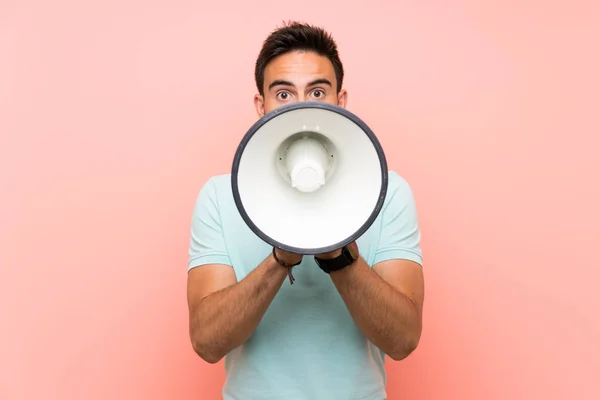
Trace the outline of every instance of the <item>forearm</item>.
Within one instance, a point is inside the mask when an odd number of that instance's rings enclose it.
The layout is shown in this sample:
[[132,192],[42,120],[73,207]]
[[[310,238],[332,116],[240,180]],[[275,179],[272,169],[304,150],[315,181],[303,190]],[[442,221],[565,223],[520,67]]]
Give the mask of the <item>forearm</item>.
[[413,301],[386,282],[359,257],[354,264],[339,271],[331,272],[330,276],[358,327],[371,342],[395,360],[403,359],[411,353],[417,345],[421,335],[421,323],[420,312]]
[[194,349],[204,359],[209,362],[217,362],[228,353],[245,342],[256,328],[287,276],[287,269],[278,264],[271,254],[254,270],[239,282],[209,295],[199,301],[193,313],[191,330]]

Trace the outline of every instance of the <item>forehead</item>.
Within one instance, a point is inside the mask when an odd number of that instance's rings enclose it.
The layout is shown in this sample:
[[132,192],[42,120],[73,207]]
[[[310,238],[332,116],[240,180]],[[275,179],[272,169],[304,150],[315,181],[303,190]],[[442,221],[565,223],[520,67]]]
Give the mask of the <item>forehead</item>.
[[303,51],[294,51],[274,58],[265,68],[264,79],[265,89],[269,86],[270,82],[277,80],[284,80],[289,81],[298,87],[302,87],[309,82],[319,78],[327,78],[334,86],[336,82],[335,72],[332,64],[328,58],[317,54],[313,52]]

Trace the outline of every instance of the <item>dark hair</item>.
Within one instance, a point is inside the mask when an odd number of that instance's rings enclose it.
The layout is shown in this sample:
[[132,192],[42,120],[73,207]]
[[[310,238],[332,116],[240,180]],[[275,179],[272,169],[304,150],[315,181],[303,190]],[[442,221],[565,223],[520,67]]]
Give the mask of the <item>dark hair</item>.
[[338,93],[341,89],[344,75],[343,66],[338,54],[337,45],[330,34],[320,27],[313,26],[306,23],[294,22],[289,22],[282,27],[277,29],[270,34],[264,42],[255,65],[255,80],[258,91],[262,96],[264,93],[264,72],[267,65],[273,58],[295,50],[307,51],[311,51],[326,57],[331,61],[336,75],[337,87]]

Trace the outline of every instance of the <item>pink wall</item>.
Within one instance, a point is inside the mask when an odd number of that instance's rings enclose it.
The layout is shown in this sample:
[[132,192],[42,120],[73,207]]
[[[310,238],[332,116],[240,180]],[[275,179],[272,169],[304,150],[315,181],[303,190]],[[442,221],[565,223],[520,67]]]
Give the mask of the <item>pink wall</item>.
[[0,2],[0,177],[2,184],[0,215],[0,399],[75,399],[217,399],[224,376],[221,365],[207,365],[194,355],[188,341],[185,287],[189,218],[198,187],[211,175],[228,171],[236,144],[255,118],[252,102],[254,58],[265,35],[284,19],[297,18],[325,25],[338,39],[347,71],[350,109],[365,119],[381,137],[391,165],[411,182],[417,199],[424,238],[427,287],[424,336],[420,347],[407,361],[389,365],[389,399],[491,400],[502,399],[599,399],[600,337],[598,285],[600,224],[599,81],[600,4],[596,1],[455,1],[385,2],[311,1],[309,5],[264,1],[217,2],[207,6],[201,1],[4,1]]

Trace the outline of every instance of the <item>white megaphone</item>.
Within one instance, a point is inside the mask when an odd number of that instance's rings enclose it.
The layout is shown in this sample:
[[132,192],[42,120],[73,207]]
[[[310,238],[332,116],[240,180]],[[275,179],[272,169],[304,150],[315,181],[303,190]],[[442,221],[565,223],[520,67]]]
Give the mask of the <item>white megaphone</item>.
[[315,255],[335,250],[358,239],[372,224],[380,212],[386,196],[388,179],[387,163],[382,147],[374,134],[364,122],[346,109],[326,103],[308,101],[294,103],[280,107],[263,116],[248,131],[241,141],[234,156],[231,178],[234,201],[243,220],[256,235],[269,244],[282,250],[305,255]]

